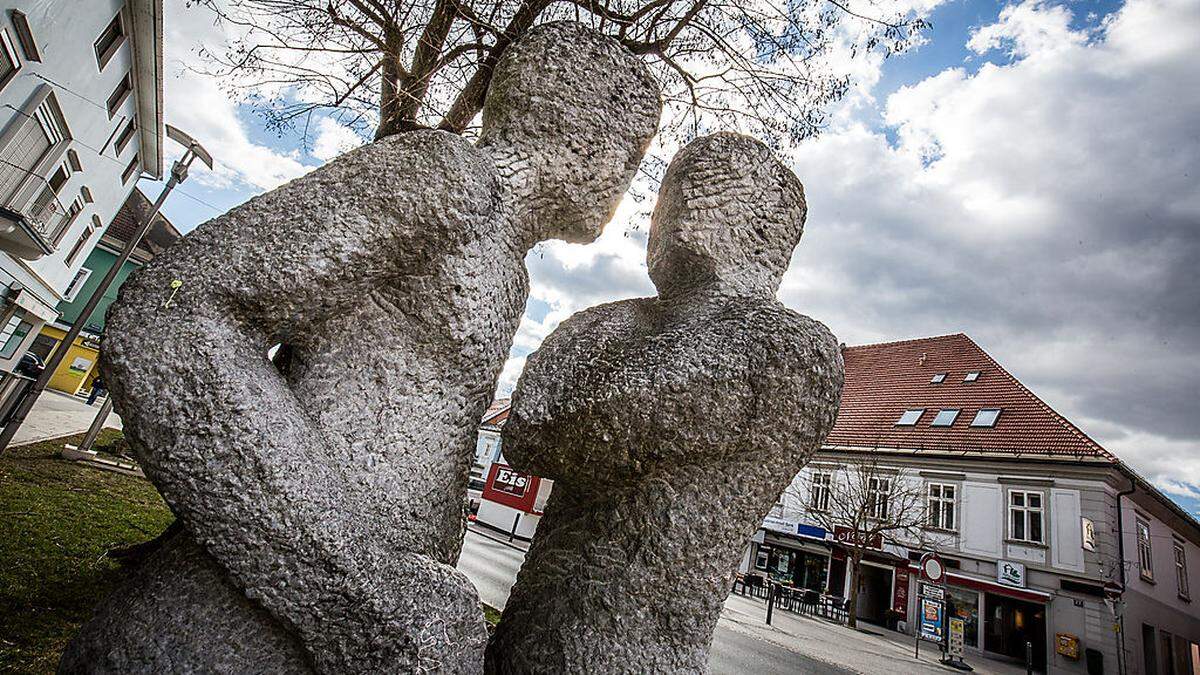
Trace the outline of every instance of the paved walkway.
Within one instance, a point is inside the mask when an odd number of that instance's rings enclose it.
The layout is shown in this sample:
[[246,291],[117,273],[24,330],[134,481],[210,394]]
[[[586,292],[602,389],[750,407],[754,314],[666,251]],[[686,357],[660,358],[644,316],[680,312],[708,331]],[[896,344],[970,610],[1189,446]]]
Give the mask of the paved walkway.
[[[914,638],[876,626],[863,626],[864,630],[854,630],[820,619],[775,609],[771,626],[765,626],[765,601],[731,594],[725,604],[722,620],[743,630],[752,631],[756,636],[773,643],[794,648],[814,659],[866,674],[889,673],[956,673],[963,672],[939,663],[940,653],[934,644],[922,643],[920,659],[914,657]],[[1024,668],[968,654],[966,661],[978,675],[1024,675]]]
[[[13,445],[23,445],[59,437],[85,432],[90,426],[101,406],[103,399],[98,400],[93,406],[88,406],[85,399],[47,389],[41,396],[14,437]],[[104,427],[121,429],[121,420],[115,413],[111,413],[105,423]]]

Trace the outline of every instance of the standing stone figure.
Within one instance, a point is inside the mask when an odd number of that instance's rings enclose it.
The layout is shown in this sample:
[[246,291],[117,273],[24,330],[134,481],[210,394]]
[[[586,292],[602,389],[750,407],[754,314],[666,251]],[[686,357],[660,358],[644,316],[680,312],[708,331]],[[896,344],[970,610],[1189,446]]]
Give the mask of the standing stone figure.
[[[462,542],[466,486],[475,436],[525,305],[528,289],[524,254],[540,240],[592,241],[611,217],[656,130],[660,106],[658,87],[641,62],[616,42],[576,24],[560,23],[537,27],[508,49],[493,74],[478,144],[434,129],[402,134],[359,148],[202,226],[129,279],[108,316],[103,373],[140,463],[186,528],[109,601],[65,653],[61,671],[224,672],[480,672],[486,635],[476,591],[454,567]],[[290,357],[277,367],[266,354],[279,344]]]
[[823,324],[785,308],[774,296],[803,228],[806,209],[801,183],[760,142],[736,134],[717,134],[692,142],[673,160],[666,173],[649,232],[648,267],[659,297],[621,301],[582,311],[562,323],[526,363],[504,431],[505,456],[515,468],[553,479],[555,487],[486,657],[488,672],[701,672],[706,670],[713,631],[746,542],[834,423],[844,371],[837,341]]

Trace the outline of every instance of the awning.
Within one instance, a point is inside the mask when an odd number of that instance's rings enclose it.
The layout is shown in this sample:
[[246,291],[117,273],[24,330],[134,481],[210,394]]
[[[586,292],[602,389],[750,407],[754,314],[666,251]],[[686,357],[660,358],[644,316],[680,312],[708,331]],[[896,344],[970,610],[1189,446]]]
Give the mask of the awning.
[[[1001,595],[1039,604],[1044,604],[1050,601],[1051,594],[1027,588],[1017,588],[990,581],[953,573],[946,573],[947,583],[956,586]],[[920,567],[914,564],[910,564],[909,569],[916,573],[916,577],[920,578]]]

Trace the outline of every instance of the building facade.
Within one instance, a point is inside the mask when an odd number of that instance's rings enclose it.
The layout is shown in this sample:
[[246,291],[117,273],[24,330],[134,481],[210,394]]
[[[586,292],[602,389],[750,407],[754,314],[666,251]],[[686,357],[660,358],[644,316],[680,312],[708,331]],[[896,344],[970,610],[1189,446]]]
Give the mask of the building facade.
[[163,174],[162,137],[162,0],[17,0],[7,5],[0,20],[0,374],[10,386],[9,375],[46,323],[58,320],[58,308],[88,257],[143,173],[158,179]]
[[76,321],[85,320],[82,331],[48,383],[48,387],[70,394],[77,394],[90,390],[98,372],[99,351],[107,308],[115,301],[120,286],[130,274],[180,238],[180,232],[160,213],[119,271],[89,318],[81,317],[82,309],[100,282],[116,262],[121,252],[150,214],[153,205],[140,190],[134,189],[109,227],[104,230],[98,241],[66,289],[63,300],[57,307],[59,319],[45,324],[28,349],[45,361]]
[[1200,523],[1048,406],[964,335],[950,336],[844,349],[847,377],[838,419],[826,443],[783,495],[749,546],[741,570],[838,598],[851,597],[846,558],[855,532],[827,517],[840,501],[855,498],[847,486],[868,483],[874,491],[869,503],[885,519],[903,495],[913,495],[924,508],[918,527],[868,542],[859,582],[858,615],[862,619],[914,634],[923,592],[917,563],[925,553],[937,553],[948,570],[944,593],[949,616],[963,619],[966,657],[1023,661],[1028,647],[1037,670],[1056,673],[1200,673],[1200,611],[1191,601],[1190,583],[1200,574]]

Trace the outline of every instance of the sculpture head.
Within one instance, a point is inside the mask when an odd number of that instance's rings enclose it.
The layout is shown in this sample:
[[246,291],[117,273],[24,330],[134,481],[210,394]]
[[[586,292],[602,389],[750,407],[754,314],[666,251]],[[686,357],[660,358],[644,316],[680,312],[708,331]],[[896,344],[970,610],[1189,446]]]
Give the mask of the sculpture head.
[[506,50],[495,69],[483,108],[483,127],[479,147],[492,153],[501,175],[510,183],[517,209],[538,240],[552,238],[581,243],[594,241],[615,211],[657,129],[661,105],[658,85],[644,64],[619,42],[575,23],[559,22],[536,26]]
[[807,209],[802,185],[794,173],[781,163],[766,145],[750,137],[731,133],[718,133],[693,141],[677,154],[666,171],[652,218],[647,255],[650,277],[663,297],[711,284],[736,294],[775,295],[793,251],[801,238]]

